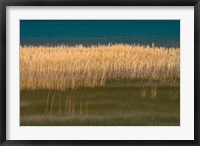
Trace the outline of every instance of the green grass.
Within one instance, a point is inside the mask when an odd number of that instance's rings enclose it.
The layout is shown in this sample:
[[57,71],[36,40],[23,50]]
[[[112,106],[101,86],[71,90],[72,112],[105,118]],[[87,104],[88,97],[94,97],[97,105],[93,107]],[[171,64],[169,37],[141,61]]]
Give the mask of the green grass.
[[[64,91],[56,90],[38,90],[32,91],[24,90],[20,92],[20,125],[23,126],[175,126],[180,125],[180,86],[178,81],[173,84],[169,82],[161,83],[157,81],[150,82],[146,80],[123,80],[119,81],[114,80],[107,82],[106,87],[84,88],[76,89],[76,91],[68,90]],[[66,102],[68,96],[72,97],[74,105],[74,113],[68,113],[68,107],[65,114]],[[157,84],[157,93],[156,97],[151,97],[151,91],[154,84]],[[141,91],[145,84],[146,96],[142,98]],[[49,96],[49,100],[47,114],[46,109],[48,94]],[[81,104],[81,114],[80,111],[80,102]],[[54,94],[55,96],[53,101],[52,99]],[[52,114],[51,111],[51,105],[52,107]]]

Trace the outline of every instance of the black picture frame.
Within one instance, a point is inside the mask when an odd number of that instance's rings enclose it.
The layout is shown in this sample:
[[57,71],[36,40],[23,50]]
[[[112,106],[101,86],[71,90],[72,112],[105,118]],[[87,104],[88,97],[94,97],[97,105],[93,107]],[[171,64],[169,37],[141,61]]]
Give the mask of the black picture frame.
[[[0,92],[0,144],[3,146],[9,145],[7,146],[34,145],[52,145],[50,146],[57,145],[130,145],[137,146],[135,145],[147,146],[160,145],[165,146],[169,145],[184,146],[195,146],[200,145],[200,134],[199,136],[200,127],[199,123],[200,119],[199,112],[200,114],[200,109],[199,104],[200,106],[199,93],[200,92],[199,85],[199,79],[200,51],[197,49],[200,49],[200,4],[199,0],[122,0],[108,0],[110,1],[104,0],[4,0],[0,2],[0,11],[1,9],[0,16],[0,49],[0,87],[1,85]],[[110,140],[49,140],[6,140],[6,7],[8,6],[194,6],[194,127],[194,140],[120,140],[116,141]]]

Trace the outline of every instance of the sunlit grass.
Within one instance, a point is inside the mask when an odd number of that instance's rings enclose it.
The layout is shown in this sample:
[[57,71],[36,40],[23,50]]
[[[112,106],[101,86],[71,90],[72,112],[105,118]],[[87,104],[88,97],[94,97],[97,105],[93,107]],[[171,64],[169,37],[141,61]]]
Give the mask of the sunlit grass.
[[26,46],[20,47],[20,90],[26,89],[30,90],[41,89],[55,89],[64,90],[70,88],[75,89],[81,87],[89,87],[104,86],[107,81],[113,79],[117,80],[122,79],[149,79],[166,81],[167,80],[176,80],[180,78],[180,48],[163,48],[135,45],[116,44],[112,45],[104,45],[85,47],[81,45],[72,47],[73,46],[56,46],[52,47],[48,46]]

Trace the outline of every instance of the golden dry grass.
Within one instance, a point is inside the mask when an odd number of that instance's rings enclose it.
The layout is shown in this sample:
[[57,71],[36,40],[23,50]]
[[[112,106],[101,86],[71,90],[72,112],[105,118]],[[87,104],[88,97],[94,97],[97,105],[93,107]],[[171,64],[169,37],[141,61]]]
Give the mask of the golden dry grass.
[[104,45],[85,47],[81,45],[72,47],[68,46],[57,46],[53,47],[47,46],[38,46],[40,47],[28,46],[20,47],[20,86],[21,90],[26,89],[30,90],[39,89],[59,89],[63,90],[67,88],[89,87],[100,86],[104,86],[107,80],[112,79],[122,79],[126,78],[131,79],[139,78],[141,79],[145,78],[163,80],[172,80],[180,78],[180,48],[161,48],[145,46],[133,45],[116,44],[114,45]]

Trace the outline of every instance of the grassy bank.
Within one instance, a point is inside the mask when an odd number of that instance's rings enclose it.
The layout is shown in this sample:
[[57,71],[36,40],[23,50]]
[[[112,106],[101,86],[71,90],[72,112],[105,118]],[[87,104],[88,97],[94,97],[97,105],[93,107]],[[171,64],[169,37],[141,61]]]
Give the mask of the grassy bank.
[[115,45],[85,47],[80,45],[75,47],[63,46],[52,47],[44,46],[35,47],[33,46],[25,47],[20,47],[20,125],[23,126],[27,125],[32,126],[40,125],[41,126],[95,126],[137,126],[173,126],[180,125],[180,49],[176,48],[160,48],[145,46],[115,44]]

